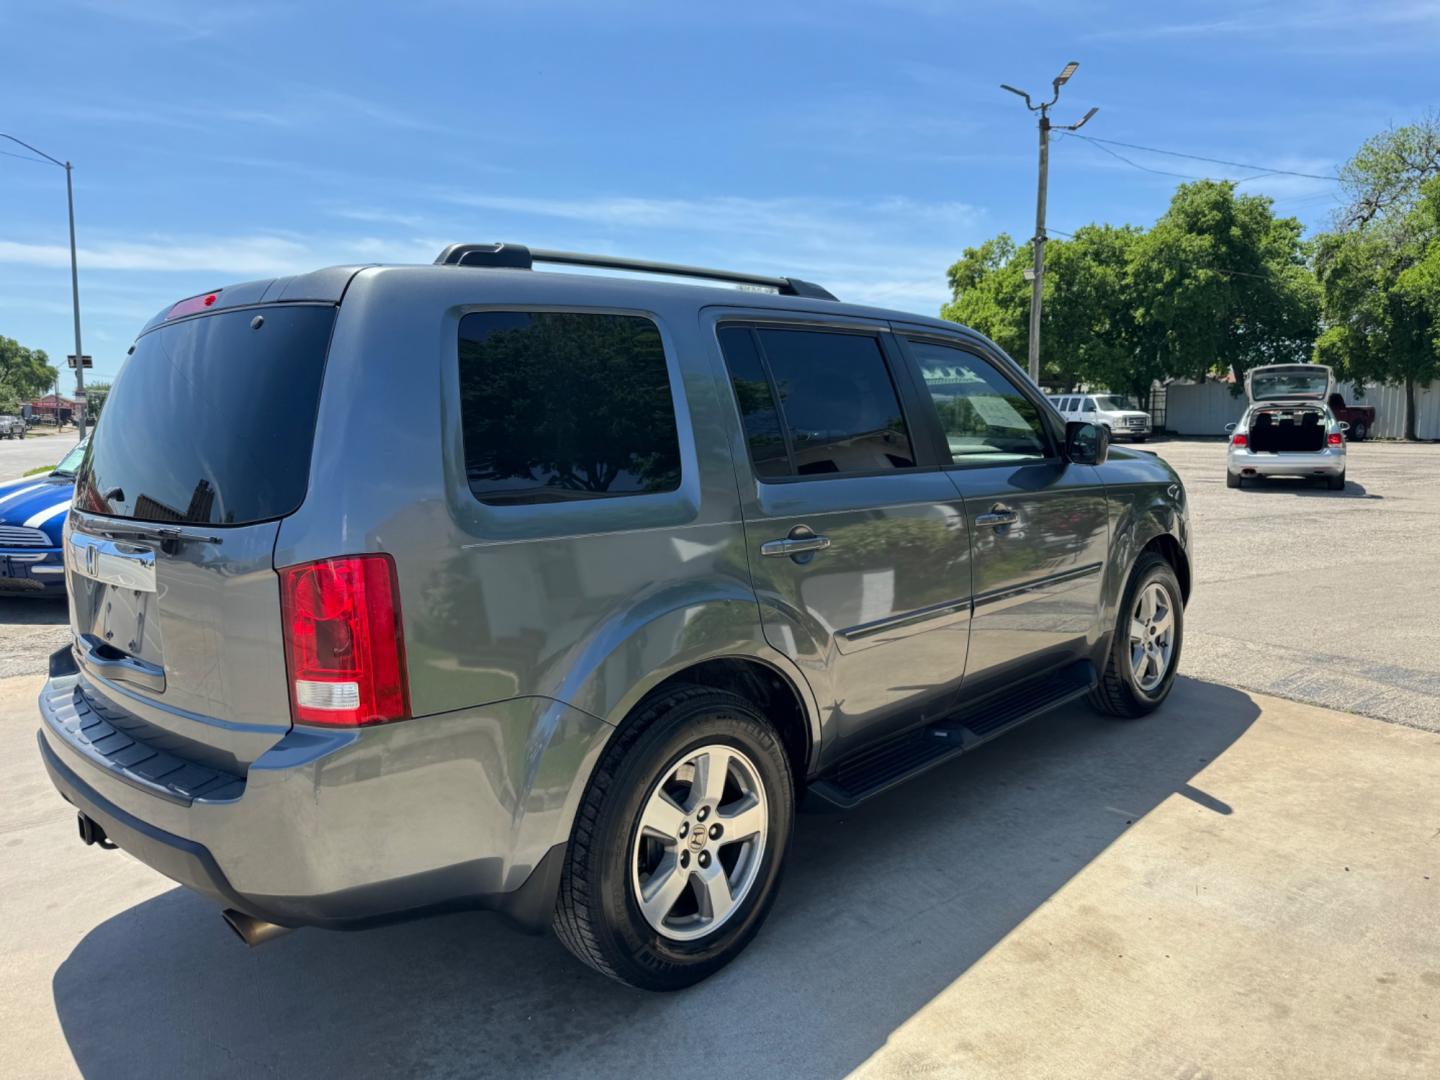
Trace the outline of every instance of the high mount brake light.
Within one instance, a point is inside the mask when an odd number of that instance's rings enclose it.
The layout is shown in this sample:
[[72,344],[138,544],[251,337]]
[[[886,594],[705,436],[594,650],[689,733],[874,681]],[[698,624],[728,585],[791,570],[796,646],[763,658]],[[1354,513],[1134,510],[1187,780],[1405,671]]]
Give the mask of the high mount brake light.
[[173,305],[165,317],[166,321],[207,310],[214,306],[222,290],[217,290],[182,300]]
[[298,723],[346,726],[368,725],[407,718],[410,713],[402,628],[394,563],[387,554],[372,554],[323,560],[280,569],[284,642],[289,676],[293,719]]

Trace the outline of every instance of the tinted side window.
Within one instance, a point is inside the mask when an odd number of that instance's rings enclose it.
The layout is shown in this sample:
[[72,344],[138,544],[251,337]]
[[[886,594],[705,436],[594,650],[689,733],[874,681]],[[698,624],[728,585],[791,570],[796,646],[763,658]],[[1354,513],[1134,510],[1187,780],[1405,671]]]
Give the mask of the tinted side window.
[[[908,428],[879,343],[874,336],[836,332],[759,328],[751,331],[768,381],[768,401],[779,400],[783,436],[788,450],[787,471],[799,476],[859,473],[911,467],[915,464]],[[764,411],[751,409],[746,432],[758,475],[779,476],[777,455],[757,456],[757,440],[768,452],[769,436],[762,427]],[[743,416],[747,411],[746,365],[753,363],[752,354],[739,346],[737,337],[721,338]]]
[[1083,401],[1083,406],[1082,411],[1086,413],[1092,413],[1096,411],[1096,406],[1093,398],[1085,398]]
[[769,377],[762,362],[754,330],[748,327],[728,326],[720,328],[718,334],[739,408],[751,459],[756,474],[759,478],[791,475],[790,460],[784,433]]
[[651,320],[632,315],[508,311],[473,313],[462,318],[458,337],[462,432],[468,485],[483,502],[500,505],[540,503],[672,491],[680,482],[679,444],[667,366],[659,331]]
[[992,365],[969,351],[913,339],[909,344],[938,413],[954,461],[959,464],[970,463],[998,464],[1047,457],[1048,445],[1038,408]]

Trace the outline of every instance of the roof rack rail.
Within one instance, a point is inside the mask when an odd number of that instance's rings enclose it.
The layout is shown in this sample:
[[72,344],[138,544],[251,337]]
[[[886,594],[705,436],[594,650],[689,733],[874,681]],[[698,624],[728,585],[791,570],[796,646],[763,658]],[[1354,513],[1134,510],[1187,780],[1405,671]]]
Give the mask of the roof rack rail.
[[774,289],[779,294],[835,301],[836,297],[819,285],[796,278],[771,276],[612,256],[529,248],[518,244],[497,242],[492,244],[460,243],[447,245],[436,258],[435,264],[492,268],[530,269],[537,262],[698,278]]

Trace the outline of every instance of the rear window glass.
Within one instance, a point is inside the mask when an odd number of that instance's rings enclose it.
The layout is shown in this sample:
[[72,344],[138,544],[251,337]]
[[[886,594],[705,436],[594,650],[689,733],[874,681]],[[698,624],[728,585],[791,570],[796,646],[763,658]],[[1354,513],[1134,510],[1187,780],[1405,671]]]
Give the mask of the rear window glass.
[[137,520],[234,526],[281,517],[296,510],[305,497],[324,362],[336,311],[333,306],[277,305],[219,313],[169,324],[141,337],[113,385],[77,479],[77,505],[89,511]]
[[908,428],[878,340],[869,334],[764,328],[721,330],[721,343],[740,410],[756,474],[761,478],[791,475],[804,477],[874,472],[912,467],[915,463]]
[[484,503],[507,505],[568,501],[674,491],[680,484],[680,454],[673,400],[662,339],[654,322],[641,316],[595,313],[492,311],[463,316],[459,332],[459,369],[461,420],[467,478],[472,492]]

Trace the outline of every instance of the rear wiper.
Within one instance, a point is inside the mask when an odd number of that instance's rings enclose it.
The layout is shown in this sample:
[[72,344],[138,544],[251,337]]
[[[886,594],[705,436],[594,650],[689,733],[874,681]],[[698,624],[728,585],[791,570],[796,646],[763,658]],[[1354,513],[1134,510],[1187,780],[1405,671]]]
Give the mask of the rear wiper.
[[157,526],[153,528],[141,529],[117,529],[98,527],[94,530],[112,540],[159,540],[165,543],[202,542],[218,545],[224,542],[221,537],[210,535],[196,535],[182,532],[178,529],[167,527]]

